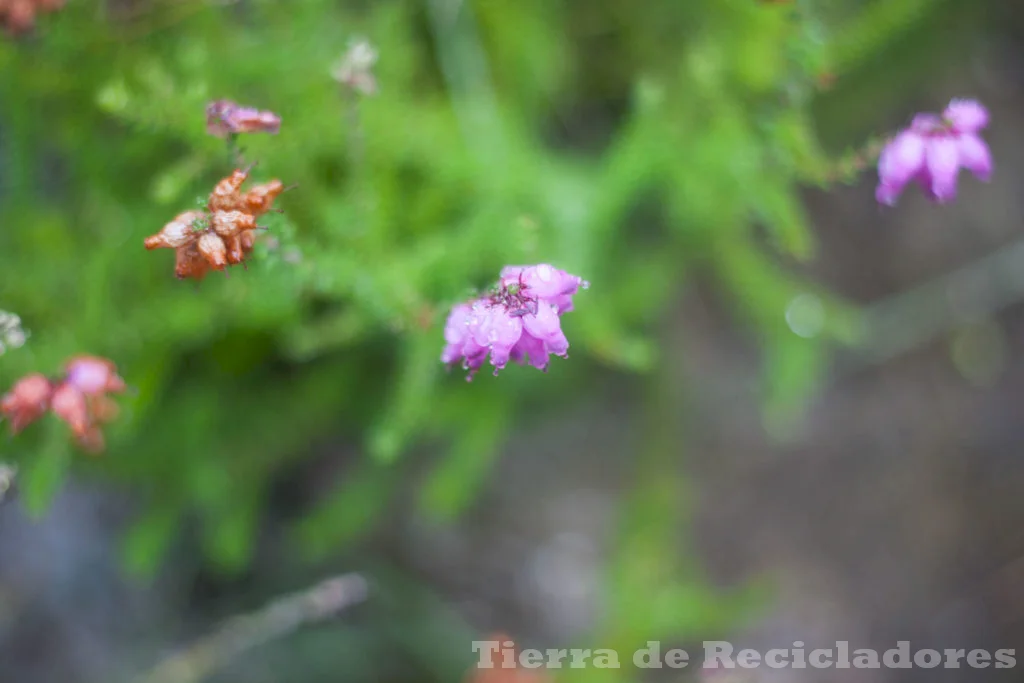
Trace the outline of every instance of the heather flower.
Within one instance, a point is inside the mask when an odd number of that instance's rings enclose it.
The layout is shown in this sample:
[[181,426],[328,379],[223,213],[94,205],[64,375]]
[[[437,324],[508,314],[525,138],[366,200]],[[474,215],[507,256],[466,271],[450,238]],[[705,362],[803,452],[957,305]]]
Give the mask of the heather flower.
[[250,167],[237,169],[217,183],[203,210],[186,211],[178,215],[157,233],[144,239],[144,245],[147,250],[166,248],[175,249],[175,274],[179,279],[192,278],[198,281],[203,279],[210,270],[224,271],[227,266],[242,264],[245,268],[245,260],[253,251],[256,235],[255,231],[261,227],[256,224],[257,218],[270,211],[280,211],[272,208],[273,201],[287,189],[280,180],[275,179],[253,187],[243,195],[241,187],[248,177]]
[[548,264],[542,264],[534,266],[507,266],[500,272],[501,286],[520,284],[527,287],[537,296],[548,299],[556,305],[559,314],[572,311],[573,307],[572,297],[579,289],[588,287],[589,283],[576,276],[571,275]]
[[87,451],[98,452],[105,446],[101,426],[117,417],[118,407],[106,394],[124,392],[126,386],[113,363],[100,357],[79,355],[66,362],[63,376],[52,380],[39,373],[30,374],[19,380],[9,392],[0,399],[0,413],[10,421],[12,433],[17,433],[50,411],[69,426],[78,444]]
[[498,284],[491,292],[470,302],[458,304],[452,309],[445,326],[445,347],[441,356],[441,361],[451,366],[461,360],[462,367],[469,371],[468,380],[489,359],[496,375],[510,360],[519,364],[528,363],[546,372],[551,355],[566,357],[569,345],[560,325],[560,315],[573,309],[572,296],[582,287],[589,286],[584,280],[546,264],[533,266],[510,266],[502,270]]
[[988,112],[981,104],[973,100],[953,99],[940,117],[928,113],[915,116],[909,128],[896,135],[883,149],[878,162],[879,182],[876,191],[876,198],[881,204],[894,205],[906,184],[912,180],[918,183],[930,199],[939,203],[951,201],[956,195],[959,170],[965,167],[980,180],[989,181],[993,164],[989,149],[978,133],[988,125]]
[[263,132],[274,134],[279,132],[281,121],[280,117],[272,112],[243,106],[229,100],[222,99],[210,103],[206,110],[206,122],[208,134],[224,138],[234,135],[244,133]]
[[72,358],[65,366],[65,382],[75,387],[85,395],[95,395],[108,392],[118,393],[125,390],[126,386],[122,378],[117,375],[116,367],[111,361],[99,357],[82,355]]

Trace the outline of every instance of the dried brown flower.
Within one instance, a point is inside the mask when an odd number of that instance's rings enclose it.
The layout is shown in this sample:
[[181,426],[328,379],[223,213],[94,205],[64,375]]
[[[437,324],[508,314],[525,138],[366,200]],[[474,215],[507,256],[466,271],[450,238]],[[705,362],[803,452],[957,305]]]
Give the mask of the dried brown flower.
[[248,177],[250,167],[236,170],[217,183],[208,200],[206,211],[190,211],[179,214],[157,233],[144,240],[145,249],[171,248],[176,250],[176,276],[180,279],[202,280],[210,270],[222,270],[231,265],[244,264],[246,258],[253,250],[257,228],[256,219],[271,210],[273,201],[287,188],[277,179],[253,187],[246,193],[241,193],[241,186]]

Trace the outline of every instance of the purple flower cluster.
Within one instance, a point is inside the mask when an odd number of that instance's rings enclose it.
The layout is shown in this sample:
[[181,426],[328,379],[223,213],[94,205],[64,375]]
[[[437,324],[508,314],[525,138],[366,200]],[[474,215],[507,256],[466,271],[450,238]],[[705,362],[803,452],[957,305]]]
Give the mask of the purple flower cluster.
[[989,115],[984,106],[973,100],[953,99],[940,117],[933,114],[918,114],[913,120],[910,127],[896,135],[883,150],[878,162],[879,183],[876,190],[876,198],[880,203],[891,206],[895,204],[906,184],[913,180],[919,184],[930,199],[939,203],[948,202],[956,197],[959,168],[966,168],[980,180],[987,181],[991,176],[993,164],[989,149],[978,133],[988,125]]
[[547,264],[530,266],[508,266],[501,271],[498,285],[487,294],[469,302],[456,305],[448,317],[445,328],[446,346],[441,356],[441,361],[451,366],[460,361],[469,381],[489,356],[495,375],[511,360],[521,364],[527,361],[536,368],[546,371],[551,354],[566,358],[569,344],[560,326],[560,316],[573,309],[573,297],[580,288],[587,288],[590,283]]

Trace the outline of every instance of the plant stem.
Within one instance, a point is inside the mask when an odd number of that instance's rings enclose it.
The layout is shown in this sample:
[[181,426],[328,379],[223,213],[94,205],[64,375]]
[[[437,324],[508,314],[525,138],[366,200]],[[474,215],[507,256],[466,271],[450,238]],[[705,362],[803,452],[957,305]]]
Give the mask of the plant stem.
[[165,660],[140,679],[138,683],[198,683],[246,651],[287,635],[305,624],[329,618],[347,607],[365,600],[368,592],[367,580],[357,574],[349,574],[331,578],[303,591],[278,598],[256,612],[231,618],[215,631],[184,651]]

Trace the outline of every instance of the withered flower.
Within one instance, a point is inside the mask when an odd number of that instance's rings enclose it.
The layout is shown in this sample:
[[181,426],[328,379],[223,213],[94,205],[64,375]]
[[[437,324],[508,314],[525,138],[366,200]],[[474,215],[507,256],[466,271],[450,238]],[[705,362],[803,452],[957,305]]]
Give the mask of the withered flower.
[[190,211],[179,214],[171,222],[167,223],[161,231],[145,240],[145,247],[150,250],[158,248],[178,248],[195,241],[195,236],[198,227],[202,225],[202,221],[207,217],[204,211]]
[[236,134],[262,132],[274,134],[279,132],[281,121],[280,117],[272,112],[259,110],[251,107],[246,107],[229,100],[223,99],[209,103],[206,110],[206,120],[207,132],[212,135],[223,138]]
[[197,281],[201,281],[211,269],[209,264],[198,251],[196,243],[194,242],[175,250],[175,274],[178,279],[193,279]]
[[180,279],[190,278],[201,281],[209,270],[223,270],[230,265],[245,264],[245,259],[253,250],[257,229],[256,218],[272,210],[272,202],[287,188],[277,179],[253,187],[243,195],[240,191],[242,185],[247,179],[250,168],[238,169],[217,183],[208,200],[204,211],[189,211],[178,215],[158,233],[146,238],[144,242],[146,249],[171,248],[176,250],[176,276]]
[[214,270],[223,270],[227,264],[226,247],[221,237],[212,232],[208,232],[201,235],[197,243],[197,247],[199,252],[208,262]]
[[241,197],[241,202],[242,210],[247,212],[255,216],[260,216],[270,211],[273,201],[286,189],[282,182],[276,179],[266,183],[252,187],[246,194]]
[[211,212],[234,210],[240,200],[239,193],[241,186],[248,177],[252,164],[245,168],[233,171],[230,175],[217,183],[208,200],[207,210]]
[[214,231],[219,235],[223,237],[231,237],[239,235],[243,230],[251,230],[256,228],[256,217],[251,214],[236,210],[218,211],[212,215],[211,223]]

